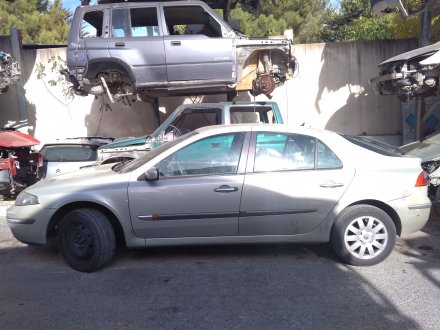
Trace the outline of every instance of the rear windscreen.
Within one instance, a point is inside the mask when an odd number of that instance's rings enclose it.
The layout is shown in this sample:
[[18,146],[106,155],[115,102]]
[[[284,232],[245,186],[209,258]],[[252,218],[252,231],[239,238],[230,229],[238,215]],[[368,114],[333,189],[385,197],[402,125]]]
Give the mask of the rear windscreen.
[[92,161],[97,161],[97,146],[81,145],[58,145],[56,146],[44,146],[40,152],[43,158],[43,161],[62,162],[69,162]]
[[400,156],[404,154],[403,150],[397,147],[384,143],[367,138],[358,136],[341,135],[346,139],[354,144],[362,147],[371,151],[387,156]]

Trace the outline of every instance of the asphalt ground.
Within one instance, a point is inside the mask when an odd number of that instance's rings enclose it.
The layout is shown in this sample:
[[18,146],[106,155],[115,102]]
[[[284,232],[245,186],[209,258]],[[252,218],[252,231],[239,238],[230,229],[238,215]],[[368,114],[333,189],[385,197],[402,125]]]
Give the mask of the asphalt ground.
[[154,248],[142,250],[119,250],[111,264],[98,272],[87,274],[76,272],[67,266],[58,251],[31,247],[14,240],[3,217],[8,202],[0,202],[0,329],[11,329],[440,329],[440,218],[435,213],[422,231],[399,239],[391,256],[379,265],[371,267],[353,267],[341,263],[326,244],[316,245],[302,245],[280,244]]

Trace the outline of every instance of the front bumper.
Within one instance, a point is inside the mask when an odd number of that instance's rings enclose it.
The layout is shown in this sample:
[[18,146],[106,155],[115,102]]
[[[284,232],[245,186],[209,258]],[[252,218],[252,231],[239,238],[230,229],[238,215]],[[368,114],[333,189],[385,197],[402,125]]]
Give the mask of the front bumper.
[[47,229],[49,221],[55,212],[55,209],[46,209],[41,207],[38,203],[37,205],[17,206],[13,206],[8,209],[6,219],[8,225],[12,233],[16,239],[24,243],[29,244],[46,245],[47,241]]

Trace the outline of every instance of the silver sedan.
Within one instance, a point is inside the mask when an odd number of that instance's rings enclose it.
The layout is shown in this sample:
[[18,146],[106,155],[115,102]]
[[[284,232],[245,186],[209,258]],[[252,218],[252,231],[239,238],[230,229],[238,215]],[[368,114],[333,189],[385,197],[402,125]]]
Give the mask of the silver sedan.
[[187,244],[215,244],[259,242],[302,242],[313,243],[328,242],[343,261],[355,265],[371,265],[379,263],[391,253],[397,235],[409,234],[421,229],[428,220],[431,203],[427,196],[427,181],[418,158],[404,157],[383,145],[357,137],[340,135],[333,132],[280,125],[255,124],[220,126],[198,129],[158,148],[132,161],[89,168],[48,179],[29,187],[18,196],[14,206],[8,210],[7,221],[15,237],[24,243],[44,245],[56,237],[67,264],[78,271],[89,272],[102,268],[112,259],[117,243],[130,247],[142,247]]

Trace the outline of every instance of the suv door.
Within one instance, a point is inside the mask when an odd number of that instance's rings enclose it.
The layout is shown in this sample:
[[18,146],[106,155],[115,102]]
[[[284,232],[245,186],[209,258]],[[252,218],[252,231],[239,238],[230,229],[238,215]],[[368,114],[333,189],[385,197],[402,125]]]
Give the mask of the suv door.
[[164,42],[166,55],[167,75],[169,82],[186,81],[207,80],[231,83],[236,82],[235,57],[234,44],[232,38],[227,37],[227,29],[209,12],[199,5],[168,5],[165,3],[161,5],[163,12],[164,22],[169,34],[164,36]]
[[[108,21],[108,10],[98,9],[92,8],[85,8],[81,13],[82,15],[77,26],[77,29],[72,29],[70,34],[76,34],[76,36],[71,38],[78,41],[74,45],[74,51],[68,53],[69,59],[68,57],[69,63],[74,67],[75,73],[80,76],[76,78],[82,78],[83,71],[89,64],[109,57],[107,38],[108,36],[108,26],[104,23]],[[71,44],[69,47],[73,47]]]
[[163,41],[163,34],[159,25],[158,15],[156,6],[148,4],[142,4],[142,7],[134,7],[126,6],[113,8],[111,18],[111,28],[108,40],[109,53],[113,60],[118,63],[124,63],[130,65],[134,80],[137,87],[162,84],[166,84],[166,65]]

